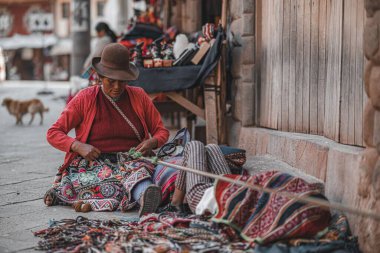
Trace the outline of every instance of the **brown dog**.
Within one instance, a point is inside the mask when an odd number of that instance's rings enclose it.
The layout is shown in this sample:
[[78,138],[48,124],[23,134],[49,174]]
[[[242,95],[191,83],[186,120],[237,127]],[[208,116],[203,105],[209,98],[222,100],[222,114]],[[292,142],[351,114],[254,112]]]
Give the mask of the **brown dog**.
[[21,124],[23,124],[22,119],[22,118],[25,114],[29,113],[31,114],[31,118],[29,122],[29,125],[33,122],[35,114],[35,113],[39,113],[41,118],[40,123],[41,126],[43,123],[43,113],[49,111],[49,108],[45,108],[42,102],[38,99],[33,99],[24,101],[16,100],[9,98],[5,98],[2,103],[2,106],[6,106],[9,113],[10,114],[15,116],[16,118],[16,125]]

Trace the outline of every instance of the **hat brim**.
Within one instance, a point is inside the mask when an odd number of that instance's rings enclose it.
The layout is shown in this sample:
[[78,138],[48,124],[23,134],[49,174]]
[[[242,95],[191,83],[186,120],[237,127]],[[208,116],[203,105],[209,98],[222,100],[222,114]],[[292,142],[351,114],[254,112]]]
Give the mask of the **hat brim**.
[[111,79],[123,81],[132,81],[136,80],[139,76],[139,71],[137,67],[131,61],[129,64],[129,70],[125,69],[114,69],[108,68],[102,65],[100,61],[101,61],[101,57],[94,57],[92,60],[92,66],[98,74],[107,77]]

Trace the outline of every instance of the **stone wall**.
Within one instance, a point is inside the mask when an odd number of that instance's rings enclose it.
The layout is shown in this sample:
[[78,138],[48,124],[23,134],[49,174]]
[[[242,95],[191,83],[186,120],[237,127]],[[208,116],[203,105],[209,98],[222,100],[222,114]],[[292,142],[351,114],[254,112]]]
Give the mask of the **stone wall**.
[[228,41],[232,56],[232,62],[231,69],[233,81],[232,80],[233,118],[241,122],[242,126],[249,126],[254,124],[254,104],[255,100],[254,85],[255,84],[254,79],[255,35],[255,6],[253,0],[233,0],[229,2],[229,18],[228,22],[230,26],[230,31],[227,35]]
[[[379,213],[380,211],[380,118],[380,39],[379,35],[380,25],[380,0],[365,0],[365,6],[367,15],[367,19],[364,30],[364,53],[368,61],[365,70],[365,90],[369,100],[366,105],[364,116],[364,127],[363,132],[366,149],[363,153],[359,167],[360,171],[359,184],[359,188],[358,192],[360,196],[358,206]],[[360,218],[358,227],[359,239],[363,251],[372,253],[374,249],[380,249],[380,223],[370,219]]]

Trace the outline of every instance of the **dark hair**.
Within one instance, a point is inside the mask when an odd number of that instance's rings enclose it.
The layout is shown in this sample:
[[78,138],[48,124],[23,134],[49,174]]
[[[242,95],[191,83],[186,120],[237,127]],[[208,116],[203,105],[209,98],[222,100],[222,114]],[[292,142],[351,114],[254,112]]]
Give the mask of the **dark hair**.
[[112,42],[116,42],[117,40],[117,36],[115,34],[110,28],[107,23],[103,22],[99,22],[96,26],[95,28],[97,32],[104,31],[107,35],[108,36],[111,38]]

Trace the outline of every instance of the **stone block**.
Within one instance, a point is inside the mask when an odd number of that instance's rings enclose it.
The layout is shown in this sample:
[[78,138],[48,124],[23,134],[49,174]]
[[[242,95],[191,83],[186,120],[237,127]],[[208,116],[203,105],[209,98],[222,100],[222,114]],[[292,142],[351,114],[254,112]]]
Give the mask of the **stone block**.
[[254,80],[254,64],[248,64],[246,65],[242,65],[242,69],[241,73],[242,79],[244,82],[248,82],[252,83]]
[[239,139],[239,145],[247,150],[248,153],[255,155],[260,155],[269,154],[287,163],[293,167],[297,168],[309,174],[322,180],[326,180],[327,161],[328,163],[330,149],[340,150],[341,153],[347,153],[349,157],[352,155],[359,155],[363,150],[363,148],[356,147],[339,144],[333,141],[321,136],[284,132],[261,128],[251,128],[243,127]]
[[243,14],[243,19],[242,17],[243,23],[243,31],[242,35],[245,36],[250,36],[254,35],[255,28],[254,15],[255,14]]
[[372,104],[375,109],[380,110],[380,66],[378,66],[374,65],[371,69],[369,79],[369,97]]
[[368,62],[365,67],[364,74],[364,79],[365,91],[368,97],[370,96],[369,88],[370,82],[370,78],[371,72],[373,65],[371,62]]
[[254,120],[254,94],[253,83],[242,82],[240,79],[239,81],[235,82],[234,91],[235,89],[234,104],[233,113],[233,117],[238,120],[242,123],[242,126],[248,126],[253,124]]
[[245,36],[247,37],[242,37],[242,45],[244,54],[243,55],[243,64],[254,64],[255,50],[255,37],[253,36]]
[[365,0],[365,8],[367,12],[367,17],[372,17],[376,11],[380,10],[380,2],[377,0]]
[[363,138],[364,142],[367,147],[374,147],[373,139],[374,131],[374,122],[375,110],[372,105],[373,104],[369,101],[367,101],[367,102],[364,109],[363,116],[364,123],[363,124]]
[[370,60],[374,61],[376,64],[380,64],[380,49],[379,51],[380,43],[380,11],[377,11],[374,15],[373,17],[368,18],[364,27],[364,32],[363,34],[364,38],[363,42],[364,52],[367,59]]
[[237,79],[242,77],[242,68],[243,48],[241,47],[233,47],[231,51],[232,56],[231,69],[232,78]]
[[255,1],[251,0],[243,0],[243,13],[250,13],[254,14],[255,10]]
[[380,155],[380,111],[375,111],[374,113],[373,130],[373,144],[376,149]]
[[[376,165],[375,165],[373,170],[371,184],[372,188],[373,196],[377,202],[380,198],[380,159],[378,159]],[[378,211],[380,211],[379,209]]]
[[[326,190],[325,195],[331,201],[341,203],[347,206],[358,207],[358,202],[360,199],[358,192],[360,172],[359,165],[361,157],[361,152],[349,152],[349,150],[345,151],[345,149],[335,148],[331,148],[328,155],[328,159],[325,188]],[[357,231],[359,216],[348,213],[346,213],[349,221],[350,227],[353,231]]]
[[359,168],[360,172],[359,179],[358,193],[361,197],[366,198],[369,196],[370,191],[370,187],[372,180],[373,171],[379,156],[376,149],[374,148],[368,148],[364,150],[360,159]]

